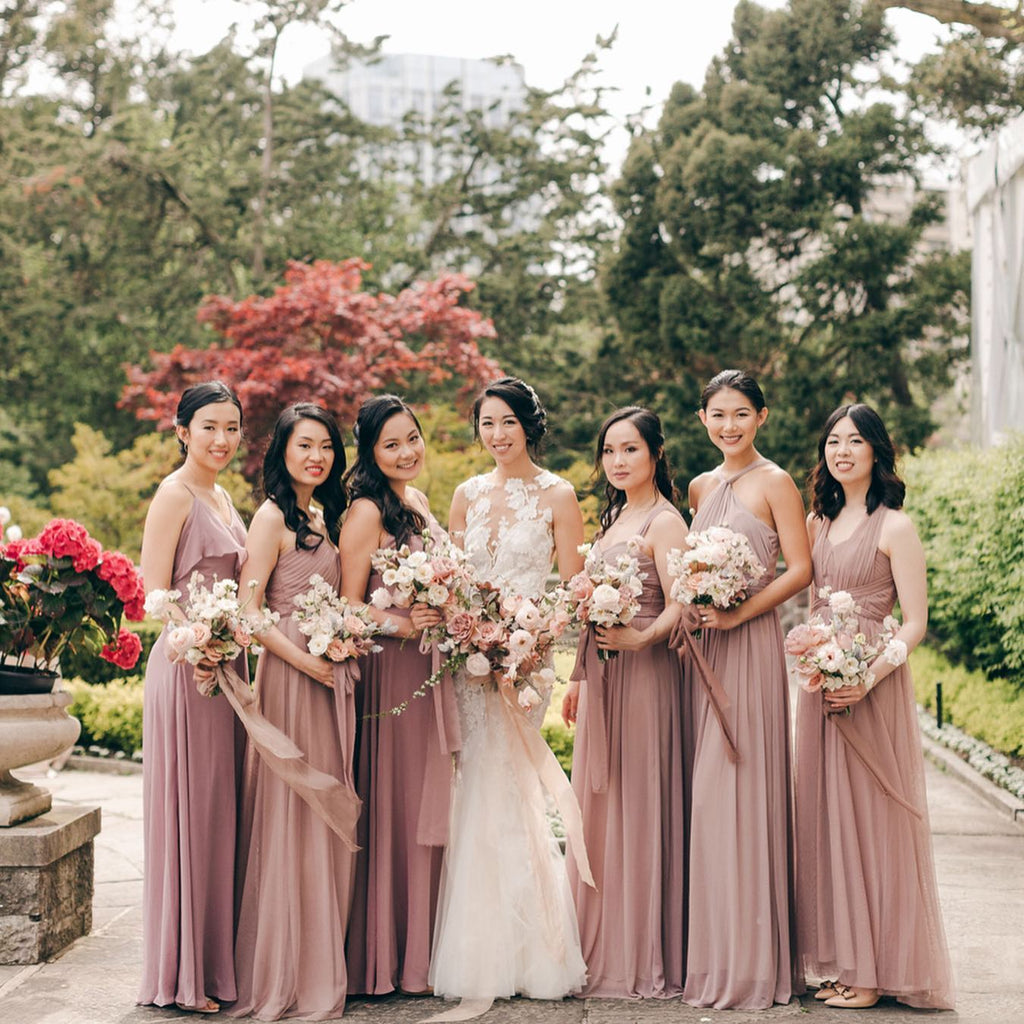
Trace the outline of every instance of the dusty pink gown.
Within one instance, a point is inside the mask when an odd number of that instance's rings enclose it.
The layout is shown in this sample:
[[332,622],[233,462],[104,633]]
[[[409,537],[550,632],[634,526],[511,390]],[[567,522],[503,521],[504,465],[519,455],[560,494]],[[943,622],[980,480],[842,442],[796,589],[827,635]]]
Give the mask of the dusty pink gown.
[[[448,825],[453,754],[460,746],[458,715],[450,676],[423,697],[413,700],[401,715],[373,717],[401,703],[430,676],[435,663],[430,653],[420,653],[418,641],[383,637],[380,641],[383,650],[362,660],[362,682],[357,692],[356,788],[364,806],[359,825],[355,892],[347,944],[349,992],[378,995],[399,989],[410,992],[426,991],[435,915]],[[378,572],[371,572],[366,597],[384,584]],[[422,549],[422,539],[414,535],[408,542],[412,550]],[[392,607],[390,613],[407,617],[408,609]],[[431,519],[429,525],[436,536],[441,528]]]
[[[240,909],[235,954],[239,999],[230,1014],[268,1020],[297,1016],[314,1020],[341,1017],[347,992],[345,936],[351,902],[355,855],[295,791],[276,776],[250,747],[243,783],[241,822],[249,826],[242,845]],[[339,667],[332,691],[265,649],[258,663],[255,686],[260,712],[301,748],[308,764],[352,787],[352,757],[355,729],[354,679]],[[277,628],[303,650],[307,642],[292,617],[295,596],[309,589],[311,575],[318,574],[336,588],[341,576],[338,550],[325,539],[315,550],[291,549],[281,555],[268,583],[265,602],[280,615]]]
[[[582,952],[589,972],[584,996],[623,998],[679,996],[685,980],[685,883],[686,843],[682,722],[683,710],[682,668],[678,655],[663,642],[638,652],[623,652],[602,664],[589,630],[581,638],[574,678],[585,678],[581,691],[571,780],[582,810],[585,842],[597,890],[583,883],[571,858],[567,865],[578,915]],[[656,565],[650,557],[639,555],[639,567],[647,573],[635,626],[643,629],[662,613],[665,603]],[[625,551],[625,543],[600,549],[610,560]],[[654,516],[650,517],[639,533],[645,534]]]
[[[233,951],[234,882],[238,784],[245,736],[224,694],[209,698],[198,694],[191,665],[170,663],[165,652],[165,634],[161,635],[148,658],[144,688],[143,746],[145,751],[144,782],[143,974],[138,999],[141,1004],[203,1006],[208,998],[228,1002],[236,997]],[[237,579],[245,551],[246,530],[235,511],[228,527],[210,507],[196,497],[182,529],[175,554],[171,585],[185,596],[192,571],[200,571],[210,586],[214,579]],[[243,679],[248,677],[244,656],[233,665]]]
[[[693,697],[695,741],[691,815],[688,962],[684,999],[693,1005],[720,1008],[763,1008],[788,1001],[803,983],[795,974],[791,898],[793,867],[788,688],[781,627],[775,609],[729,630],[704,629],[700,648],[731,702],[728,710],[740,758],[735,764],[728,757],[723,731],[711,708],[703,686],[692,675],[692,662],[686,661],[688,685]],[[690,528],[692,532],[723,524],[746,536],[761,565],[769,567],[754,593],[772,580],[780,549],[777,533],[742,505],[731,486],[740,476],[766,463],[763,459],[725,481],[703,500]]]
[[[893,789],[919,813],[919,818],[886,794],[840,732],[834,719],[824,716],[822,694],[800,692],[797,711],[796,768],[798,864],[798,950],[808,972],[855,987],[874,988],[913,1007],[952,1009],[954,989],[937,895],[926,801],[923,760],[911,673],[905,664],[888,675],[856,706],[841,726],[854,733]],[[847,540],[833,545],[829,538],[830,520],[822,520],[812,551],[815,595],[822,586],[850,592],[861,609],[860,624],[869,637],[879,632],[897,597],[888,557],[877,548],[886,509],[876,510]],[[827,615],[827,604],[817,596],[813,610]]]

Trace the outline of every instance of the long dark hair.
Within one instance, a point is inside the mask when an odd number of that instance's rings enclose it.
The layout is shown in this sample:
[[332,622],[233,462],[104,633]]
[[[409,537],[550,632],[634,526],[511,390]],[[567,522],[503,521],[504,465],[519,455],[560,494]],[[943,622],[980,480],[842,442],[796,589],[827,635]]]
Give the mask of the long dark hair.
[[[213,380],[192,385],[185,390],[180,397],[173,423],[176,426],[188,427],[197,411],[206,405],[227,402],[233,403],[238,410],[240,428],[243,420],[243,410],[238,396],[230,386],[219,380]],[[178,442],[179,450],[182,456],[187,455],[187,447],[179,437]]]
[[309,517],[298,505],[292,482],[285,463],[285,451],[296,424],[303,420],[312,420],[326,427],[334,452],[334,460],[325,480],[314,489],[313,496],[322,506],[325,525],[329,538],[334,544],[338,543],[341,516],[348,503],[341,477],[347,467],[342,435],[331,413],[312,403],[298,402],[284,409],[277,419],[271,441],[264,457],[262,471],[263,493],[282,511],[287,528],[296,534],[295,549],[315,550],[323,540],[323,535],[311,527]]
[[725,389],[735,390],[748,399],[757,413],[766,407],[766,401],[762,390],[753,376],[745,370],[733,369],[727,369],[721,371],[710,380],[701,392],[700,405],[701,409],[706,409],[711,398],[718,392]]
[[475,437],[479,438],[479,423],[481,406],[486,399],[492,397],[500,399],[508,405],[524,430],[528,452],[535,457],[539,453],[542,440],[547,431],[547,419],[546,412],[533,388],[519,378],[507,376],[488,384],[478,395],[472,408],[472,415]]
[[839,420],[848,416],[853,421],[858,433],[873,448],[874,458],[871,481],[866,498],[866,505],[869,515],[881,506],[898,509],[902,507],[905,495],[905,484],[895,471],[895,447],[882,419],[874,409],[864,404],[857,403],[840,406],[830,415],[821,433],[818,443],[818,462],[810,476],[811,505],[813,513],[819,517],[834,519],[845,504],[845,495],[841,486],[828,469],[825,457],[826,442]]
[[367,399],[360,408],[354,430],[357,445],[356,458],[345,479],[350,499],[368,498],[380,509],[383,530],[394,537],[397,545],[405,544],[413,534],[421,534],[427,526],[427,520],[423,514],[402,502],[377,464],[374,452],[375,446],[385,425],[393,416],[404,413],[410,416],[422,435],[422,428],[412,409],[397,395],[387,394]]
[[[597,441],[595,457],[595,470],[601,472],[604,446],[607,433],[612,426],[627,419],[636,427],[655,462],[654,483],[658,491],[671,502],[675,503],[677,495],[665,452],[663,431],[660,418],[650,410],[637,406],[628,406],[616,410],[605,420],[600,429]],[[599,519],[602,532],[606,532],[619,516],[626,501],[626,493],[606,481],[605,490],[605,504],[601,511]]]

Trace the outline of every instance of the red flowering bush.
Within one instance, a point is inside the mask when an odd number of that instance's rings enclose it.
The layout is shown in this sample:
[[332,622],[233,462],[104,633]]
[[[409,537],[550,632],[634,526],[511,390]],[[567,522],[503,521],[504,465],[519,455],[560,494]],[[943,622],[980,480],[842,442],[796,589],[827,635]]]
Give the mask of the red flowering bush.
[[66,649],[77,651],[84,647],[122,668],[130,669],[137,663],[142,647],[138,637],[121,627],[122,615],[133,622],[144,619],[144,586],[132,561],[118,551],[106,551],[76,520],[54,519],[34,539],[16,539],[0,545],[0,654],[21,663],[28,654],[38,663],[49,664]]

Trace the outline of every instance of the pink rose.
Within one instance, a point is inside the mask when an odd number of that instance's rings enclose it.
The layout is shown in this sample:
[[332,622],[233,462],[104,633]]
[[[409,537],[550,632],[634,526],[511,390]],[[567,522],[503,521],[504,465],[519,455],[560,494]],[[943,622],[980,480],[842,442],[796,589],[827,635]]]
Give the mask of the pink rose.
[[474,630],[472,640],[474,644],[484,650],[492,648],[500,644],[504,637],[506,631],[497,623],[489,621],[481,621]]
[[463,646],[469,642],[474,633],[479,621],[475,615],[465,610],[457,610],[447,617],[446,624],[446,630],[457,645]]
[[785,651],[795,656],[805,655],[816,648],[820,642],[818,634],[814,627],[808,624],[800,624],[790,630],[785,639]]
[[252,634],[246,630],[240,627],[235,627],[232,631],[232,636],[235,642],[241,647],[246,648],[250,646],[252,642]]
[[490,662],[486,656],[479,652],[473,652],[466,660],[465,667],[468,674],[475,677],[484,677],[490,675],[491,671],[491,666]]
[[364,635],[367,627],[365,622],[356,615],[346,614],[343,619],[343,625],[346,631],[353,636],[359,637]]
[[210,627],[205,622],[189,622],[186,626],[190,629],[192,639],[191,646],[199,647],[203,647],[210,641],[212,634]]

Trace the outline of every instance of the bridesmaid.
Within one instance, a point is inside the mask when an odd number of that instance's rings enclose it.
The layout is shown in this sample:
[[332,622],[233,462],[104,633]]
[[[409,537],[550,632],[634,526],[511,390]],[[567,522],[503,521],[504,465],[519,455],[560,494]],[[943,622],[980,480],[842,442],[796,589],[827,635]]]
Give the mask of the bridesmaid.
[[[199,1012],[217,1013],[219,1001],[235,1000],[236,986],[232,951],[237,782],[244,736],[224,695],[206,698],[197,691],[191,665],[171,663],[166,652],[164,633],[148,658],[144,689],[144,781],[143,973],[138,1002]],[[141,567],[148,590],[173,588],[185,593],[192,573],[198,571],[208,580],[238,578],[247,534],[227,492],[215,480],[235,455],[241,438],[242,412],[238,398],[228,386],[215,380],[189,387],[181,396],[173,424],[185,462],[161,482],[147,513],[142,546]],[[233,667],[245,679],[248,674],[243,656]]]
[[[702,606],[703,635],[700,648],[724,689],[739,759],[730,761],[723,730],[687,660],[687,678],[693,701],[695,743],[692,800],[687,980],[683,998],[692,1005],[720,1008],[763,1008],[786,1002],[803,988],[794,957],[791,894],[793,864],[788,685],[777,606],[809,584],[811,567],[802,500],[791,477],[757,452],[754,439],[769,415],[761,389],[747,372],[726,369],[713,378],[703,390],[699,415],[711,440],[724,456],[721,466],[692,480],[689,490],[693,532],[723,524],[747,537],[766,574],[743,603],[728,611]],[[777,577],[775,571],[780,549],[787,568]]]
[[[292,617],[295,596],[307,591],[314,573],[337,589],[341,573],[336,544],[346,500],[341,480],[346,461],[340,431],[330,414],[310,403],[297,403],[281,412],[263,463],[264,501],[252,520],[240,588],[254,583],[253,608],[265,603],[281,616],[277,625],[259,636],[262,647],[255,680],[256,701],[263,716],[295,742],[309,765],[348,786],[352,828],[358,805],[351,782],[355,724],[354,694],[347,675],[326,659],[312,654]],[[243,820],[250,824],[239,859],[243,879],[235,954],[239,999],[230,1014],[272,1021],[288,1015],[321,1020],[341,1016],[346,998],[345,934],[352,896],[354,853],[296,791],[274,773],[250,746],[242,793]]]
[[798,869],[798,949],[808,972],[838,980],[824,981],[815,996],[833,1007],[872,1007],[883,994],[915,1007],[953,1009],[953,983],[937,896],[926,802],[923,762],[911,675],[903,660],[924,636],[927,620],[926,570],[923,550],[911,520],[901,509],[906,488],[895,472],[893,444],[878,413],[862,403],[837,408],[828,420],[818,442],[818,463],[812,474],[812,513],[806,522],[813,550],[814,611],[828,613],[818,589],[847,590],[861,608],[859,624],[868,636],[876,635],[898,599],[904,621],[886,652],[871,665],[869,683],[828,692],[800,693],[798,700],[796,766]]
[[[631,541],[640,546],[639,566],[646,574],[640,610],[629,626],[603,627],[583,633],[574,677],[563,701],[563,719],[578,722],[571,779],[582,810],[586,845],[597,886],[596,890],[581,882],[573,861],[569,866],[589,980],[583,995],[616,998],[679,996],[685,980],[685,939],[684,926],[686,841],[682,725],[682,667],[666,640],[679,616],[679,605],[670,599],[671,581],[665,566],[668,550],[683,546],[688,529],[673,503],[675,492],[665,455],[661,422],[653,412],[634,406],[615,411],[603,424],[597,442],[596,462],[608,481],[597,546],[610,561],[626,551]],[[623,653],[601,663],[598,650]]]
[[[421,653],[417,642],[423,628],[437,621],[437,613],[417,605],[410,610],[393,607],[374,615],[395,625],[397,632],[380,640],[383,652],[365,659],[359,697],[355,784],[365,807],[360,823],[355,896],[347,946],[350,992],[379,995],[398,989],[409,994],[429,993],[428,969],[448,818],[453,752],[459,748],[458,718],[449,678],[424,698],[412,701],[402,715],[374,717],[406,700],[433,672],[432,653]],[[371,568],[372,551],[407,544],[413,549],[422,548],[424,529],[436,536],[442,531],[430,511],[426,496],[411,485],[424,467],[425,445],[419,422],[410,408],[396,395],[369,398],[360,409],[355,429],[358,455],[346,478],[352,504],[341,533],[342,593],[353,601],[363,602],[384,582]]]

